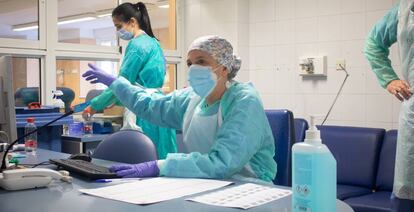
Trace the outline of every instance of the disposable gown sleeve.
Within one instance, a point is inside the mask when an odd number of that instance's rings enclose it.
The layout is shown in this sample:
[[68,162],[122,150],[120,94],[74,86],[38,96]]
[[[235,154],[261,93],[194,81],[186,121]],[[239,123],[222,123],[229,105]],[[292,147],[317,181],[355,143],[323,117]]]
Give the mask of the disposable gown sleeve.
[[380,21],[375,24],[366,40],[364,53],[369,62],[371,67],[377,78],[381,86],[385,88],[391,81],[399,79],[392,67],[391,62],[389,58],[390,48],[397,40],[398,13],[398,4],[384,16]]
[[237,104],[234,105],[224,117],[223,124],[218,130],[215,142],[210,150],[207,154],[202,154],[198,152],[193,152],[188,154],[178,153],[170,153],[160,168],[160,176],[179,177],[210,178],[223,179],[228,178],[241,171],[261,146],[263,129],[265,121],[264,116],[258,115],[258,111],[263,111],[261,104],[257,98],[240,97]]
[[190,89],[178,90],[166,95],[158,93],[152,93],[148,92],[143,87],[133,86],[126,78],[120,77],[113,82],[110,88],[118,99],[120,99],[122,104],[141,118],[159,126],[176,129],[182,129],[183,118],[192,94],[192,90]]
[[[130,82],[135,83],[140,71],[143,67],[143,63],[145,54],[137,49],[130,49],[126,54],[122,63],[120,71],[120,75],[126,79]],[[97,110],[102,110],[109,106],[113,104],[122,105],[119,100],[116,98],[111,89],[107,88],[98,96],[91,100],[91,105],[92,109]],[[148,85],[154,84],[151,82],[147,82]],[[155,78],[147,78],[150,80]]]

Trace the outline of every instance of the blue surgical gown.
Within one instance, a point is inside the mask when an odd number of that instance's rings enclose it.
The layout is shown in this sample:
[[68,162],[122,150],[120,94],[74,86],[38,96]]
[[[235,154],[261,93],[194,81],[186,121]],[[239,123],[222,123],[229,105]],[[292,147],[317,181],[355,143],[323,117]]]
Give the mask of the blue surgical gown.
[[[151,37],[146,34],[141,34],[141,35],[129,41],[128,43],[120,70],[120,75],[132,83],[137,83],[147,88],[161,88],[164,82],[166,65],[162,50],[159,43],[156,39]],[[168,153],[172,153],[177,151],[175,132],[174,130],[160,127],[141,119],[137,115],[137,125],[141,127],[143,131],[154,143],[156,147],[159,159],[164,159]],[[97,111],[102,110],[108,106],[114,104],[121,105],[118,100],[125,97],[123,96],[117,96],[116,98],[111,89],[105,89],[102,94],[94,98],[91,102],[92,109]]]
[[[220,179],[231,177],[240,171],[248,162],[258,179],[270,182],[275,178],[276,172],[276,164],[273,158],[275,152],[274,139],[260,99],[257,93],[252,86],[244,83],[234,83],[225,93],[221,99],[222,114],[223,122],[220,128],[218,129],[214,143],[210,150],[207,154],[202,154],[198,152],[192,152],[188,154],[180,153],[173,153],[169,154],[160,169],[161,176],[178,177],[215,178]],[[144,89],[132,86],[125,78],[119,77],[110,87],[116,96],[122,96],[121,103],[142,118],[160,126],[177,129],[182,129],[184,116],[187,110],[190,100],[195,94],[191,88],[184,89],[175,91],[168,95],[164,96],[149,94]]]
[[396,6],[386,14],[380,21],[375,24],[366,40],[365,48],[364,53],[370,64],[373,72],[374,72],[381,86],[385,88],[391,81],[399,79],[392,66],[391,61],[389,58],[390,50],[389,50],[392,45],[397,42],[398,13],[398,6]]

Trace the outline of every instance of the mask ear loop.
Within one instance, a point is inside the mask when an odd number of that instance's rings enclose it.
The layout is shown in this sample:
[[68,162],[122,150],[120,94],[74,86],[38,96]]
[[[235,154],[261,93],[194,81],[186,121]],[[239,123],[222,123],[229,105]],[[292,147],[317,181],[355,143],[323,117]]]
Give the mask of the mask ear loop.
[[233,81],[231,81],[227,80],[225,85],[227,89],[230,88],[233,83]]
[[232,79],[233,80],[228,80],[227,78],[225,85],[226,89],[230,88],[232,86],[235,81]]
[[[225,83],[225,86],[227,90],[232,84],[232,82],[231,82],[227,79]],[[220,64],[217,68],[213,69],[213,73],[217,76],[216,72],[214,71],[217,70],[220,66],[224,66]],[[217,82],[224,77],[219,76],[221,77],[217,77]]]

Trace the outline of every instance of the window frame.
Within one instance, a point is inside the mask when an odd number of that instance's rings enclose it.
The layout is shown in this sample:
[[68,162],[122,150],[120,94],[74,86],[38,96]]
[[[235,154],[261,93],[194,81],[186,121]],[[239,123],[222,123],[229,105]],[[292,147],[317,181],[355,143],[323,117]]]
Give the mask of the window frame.
[[[118,46],[94,46],[83,44],[75,44],[58,42],[58,27],[57,23],[58,17],[58,0],[38,0],[38,19],[39,23],[38,34],[39,40],[28,40],[5,38],[0,38],[0,55],[8,55],[21,57],[40,58],[40,91],[41,103],[45,105],[52,104],[53,102],[51,93],[56,89],[56,60],[63,59],[81,60],[108,61],[118,62],[118,70],[122,60],[122,55],[120,52],[120,44],[118,41]],[[163,50],[167,63],[177,64],[176,78],[176,86],[181,87],[185,85],[186,76],[183,72],[178,70],[184,70],[183,62],[181,57],[183,40],[183,0],[176,0],[176,50]],[[118,5],[124,2],[129,2],[126,0],[118,0]]]

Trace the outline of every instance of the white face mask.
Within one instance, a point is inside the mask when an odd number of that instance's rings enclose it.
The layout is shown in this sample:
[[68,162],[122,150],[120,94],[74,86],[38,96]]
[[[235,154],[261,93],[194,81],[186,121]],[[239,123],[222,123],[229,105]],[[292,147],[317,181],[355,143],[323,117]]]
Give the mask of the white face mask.
[[214,89],[217,84],[217,77],[215,73],[214,75],[212,68],[208,66],[194,65],[190,65],[188,76],[188,80],[190,85],[193,89],[196,94],[203,98],[207,97]]

